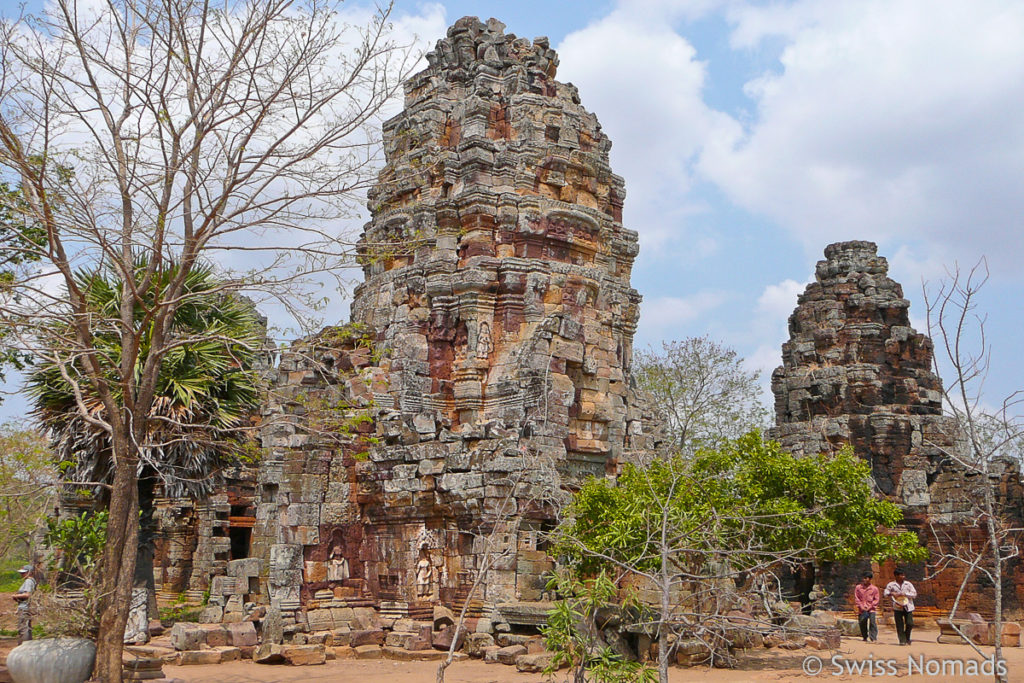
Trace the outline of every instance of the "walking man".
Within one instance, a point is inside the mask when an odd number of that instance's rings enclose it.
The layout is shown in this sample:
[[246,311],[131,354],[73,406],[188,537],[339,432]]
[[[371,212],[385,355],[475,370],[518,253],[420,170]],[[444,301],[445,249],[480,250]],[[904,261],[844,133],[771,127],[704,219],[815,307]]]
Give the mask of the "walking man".
[[30,598],[36,587],[36,581],[32,575],[32,569],[31,565],[26,565],[17,570],[24,579],[17,592],[12,597],[17,603],[17,620],[19,635],[19,644],[32,639],[32,633],[30,607]]
[[877,642],[877,629],[876,612],[880,599],[879,589],[872,583],[873,575],[871,571],[863,573],[861,582],[855,588],[854,595],[861,635],[864,641]]
[[917,595],[916,590],[910,581],[906,581],[903,570],[897,569],[894,573],[895,579],[887,584],[884,594],[892,598],[895,625],[900,645],[910,645],[913,626],[914,599]]

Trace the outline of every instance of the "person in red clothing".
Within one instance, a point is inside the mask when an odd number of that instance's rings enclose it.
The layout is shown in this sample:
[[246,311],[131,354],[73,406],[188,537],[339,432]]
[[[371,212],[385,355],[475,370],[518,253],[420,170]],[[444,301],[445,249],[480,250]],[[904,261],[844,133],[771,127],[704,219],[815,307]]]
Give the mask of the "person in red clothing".
[[873,642],[877,641],[877,627],[876,612],[880,599],[879,588],[872,583],[873,575],[871,571],[863,573],[861,583],[856,586],[854,594],[860,629],[863,640],[867,642],[869,638]]

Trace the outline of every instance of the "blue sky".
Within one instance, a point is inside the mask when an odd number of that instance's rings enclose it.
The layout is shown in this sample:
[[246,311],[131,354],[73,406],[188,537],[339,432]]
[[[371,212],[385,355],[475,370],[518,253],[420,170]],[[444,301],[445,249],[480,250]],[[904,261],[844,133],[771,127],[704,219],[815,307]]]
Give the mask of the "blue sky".
[[[767,3],[738,0],[637,0],[477,2],[396,2],[396,30],[428,48],[461,16],[497,17],[520,37],[548,36],[560,56],[558,79],[578,85],[583,104],[596,114],[613,142],[612,166],[627,182],[624,224],[640,233],[641,249],[632,282],[644,297],[637,346],[706,333],[734,347],[766,376],[778,364],[788,316],[828,242],[870,238],[890,261],[890,276],[903,284],[916,328],[925,328],[921,281],[934,281],[956,262],[968,267],[987,255],[992,276],[981,301],[993,350],[988,404],[1024,385],[1024,362],[1016,347],[1022,330],[1024,279],[1019,265],[1024,254],[1024,42],[1024,3],[983,0],[803,0]],[[335,319],[347,319],[347,303],[338,297]],[[20,411],[16,397],[0,408],[8,416]]]
[[[547,35],[560,56],[559,79],[577,84],[584,105],[596,114],[613,142],[612,165],[627,181],[624,224],[640,233],[641,247],[632,282],[644,296],[638,346],[705,333],[732,345],[767,377],[779,361],[787,319],[828,242],[852,239],[873,239],[910,300],[914,326],[925,329],[922,281],[934,282],[956,263],[969,267],[986,255],[992,276],[979,302],[992,346],[992,366],[986,400],[991,405],[1024,385],[1024,363],[1016,349],[1023,325],[1020,301],[1024,283],[1019,264],[1024,256],[1024,116],[1024,5],[1011,2],[923,0],[811,0],[767,3],[724,0],[621,0],[597,2],[443,2],[446,25],[466,14],[500,18],[517,36]],[[402,12],[428,14],[436,4],[398,5]]]

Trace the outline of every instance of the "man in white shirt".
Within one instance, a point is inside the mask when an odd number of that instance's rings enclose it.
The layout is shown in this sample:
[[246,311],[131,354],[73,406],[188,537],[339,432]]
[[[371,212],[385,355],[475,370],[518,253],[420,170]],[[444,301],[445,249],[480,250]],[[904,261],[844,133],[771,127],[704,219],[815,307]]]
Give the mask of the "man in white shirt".
[[910,645],[913,626],[914,599],[917,595],[916,590],[912,584],[905,579],[904,571],[897,569],[894,573],[895,579],[887,584],[883,594],[892,598],[895,625],[900,645]]
[[17,619],[19,635],[19,643],[32,639],[31,618],[29,600],[36,587],[36,581],[32,575],[32,568],[29,564],[18,569],[24,580],[12,598],[17,602]]

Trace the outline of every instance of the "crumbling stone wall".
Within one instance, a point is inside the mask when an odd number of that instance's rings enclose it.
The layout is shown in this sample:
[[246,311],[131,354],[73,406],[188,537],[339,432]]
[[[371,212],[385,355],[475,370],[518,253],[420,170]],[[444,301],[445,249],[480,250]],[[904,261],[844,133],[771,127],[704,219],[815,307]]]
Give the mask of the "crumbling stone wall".
[[[504,33],[501,22],[464,18],[455,23],[427,58],[429,66],[405,84],[405,110],[384,124],[385,166],[368,198],[372,216],[359,245],[366,281],[355,290],[351,326],[329,329],[283,353],[266,411],[253,554],[267,561],[262,581],[271,638],[296,630],[332,628],[352,606],[376,605],[387,615],[418,615],[435,603],[457,603],[489,558],[497,558],[479,597],[488,604],[541,599],[548,562],[539,533],[553,524],[553,506],[582,476],[612,473],[629,450],[646,446],[643,409],[630,386],[629,372],[640,297],[629,282],[638,236],[620,224],[625,185],[607,163],[610,143],[571,85],[554,81],[557,57],[543,37],[530,41]],[[486,541],[497,541],[498,552],[487,552]]]
[[[902,506],[905,527],[915,531],[938,559],[936,536],[961,542],[981,539],[972,525],[977,519],[968,498],[977,483],[949,455],[961,452],[956,421],[942,414],[942,380],[934,373],[932,339],[910,327],[908,302],[899,284],[888,277],[888,265],[872,242],[854,241],[828,245],[824,260],[817,263],[815,281],[807,286],[789,320],[790,339],[782,345],[783,364],[771,375],[777,423],[769,435],[795,454],[832,453],[849,443],[857,455],[870,463],[877,491]],[[955,568],[933,576],[933,568],[923,565],[916,570],[920,605],[948,609],[952,604],[964,573]],[[997,473],[1003,505],[1014,519],[1024,511],[1024,493],[1016,467]],[[824,585],[833,596],[847,596],[863,567],[825,567]],[[992,590],[978,577],[965,597],[964,610],[991,611]],[[1006,583],[1010,607],[1024,604],[1024,594],[1018,595],[1014,568]],[[889,581],[892,566],[881,567],[879,580]]]

